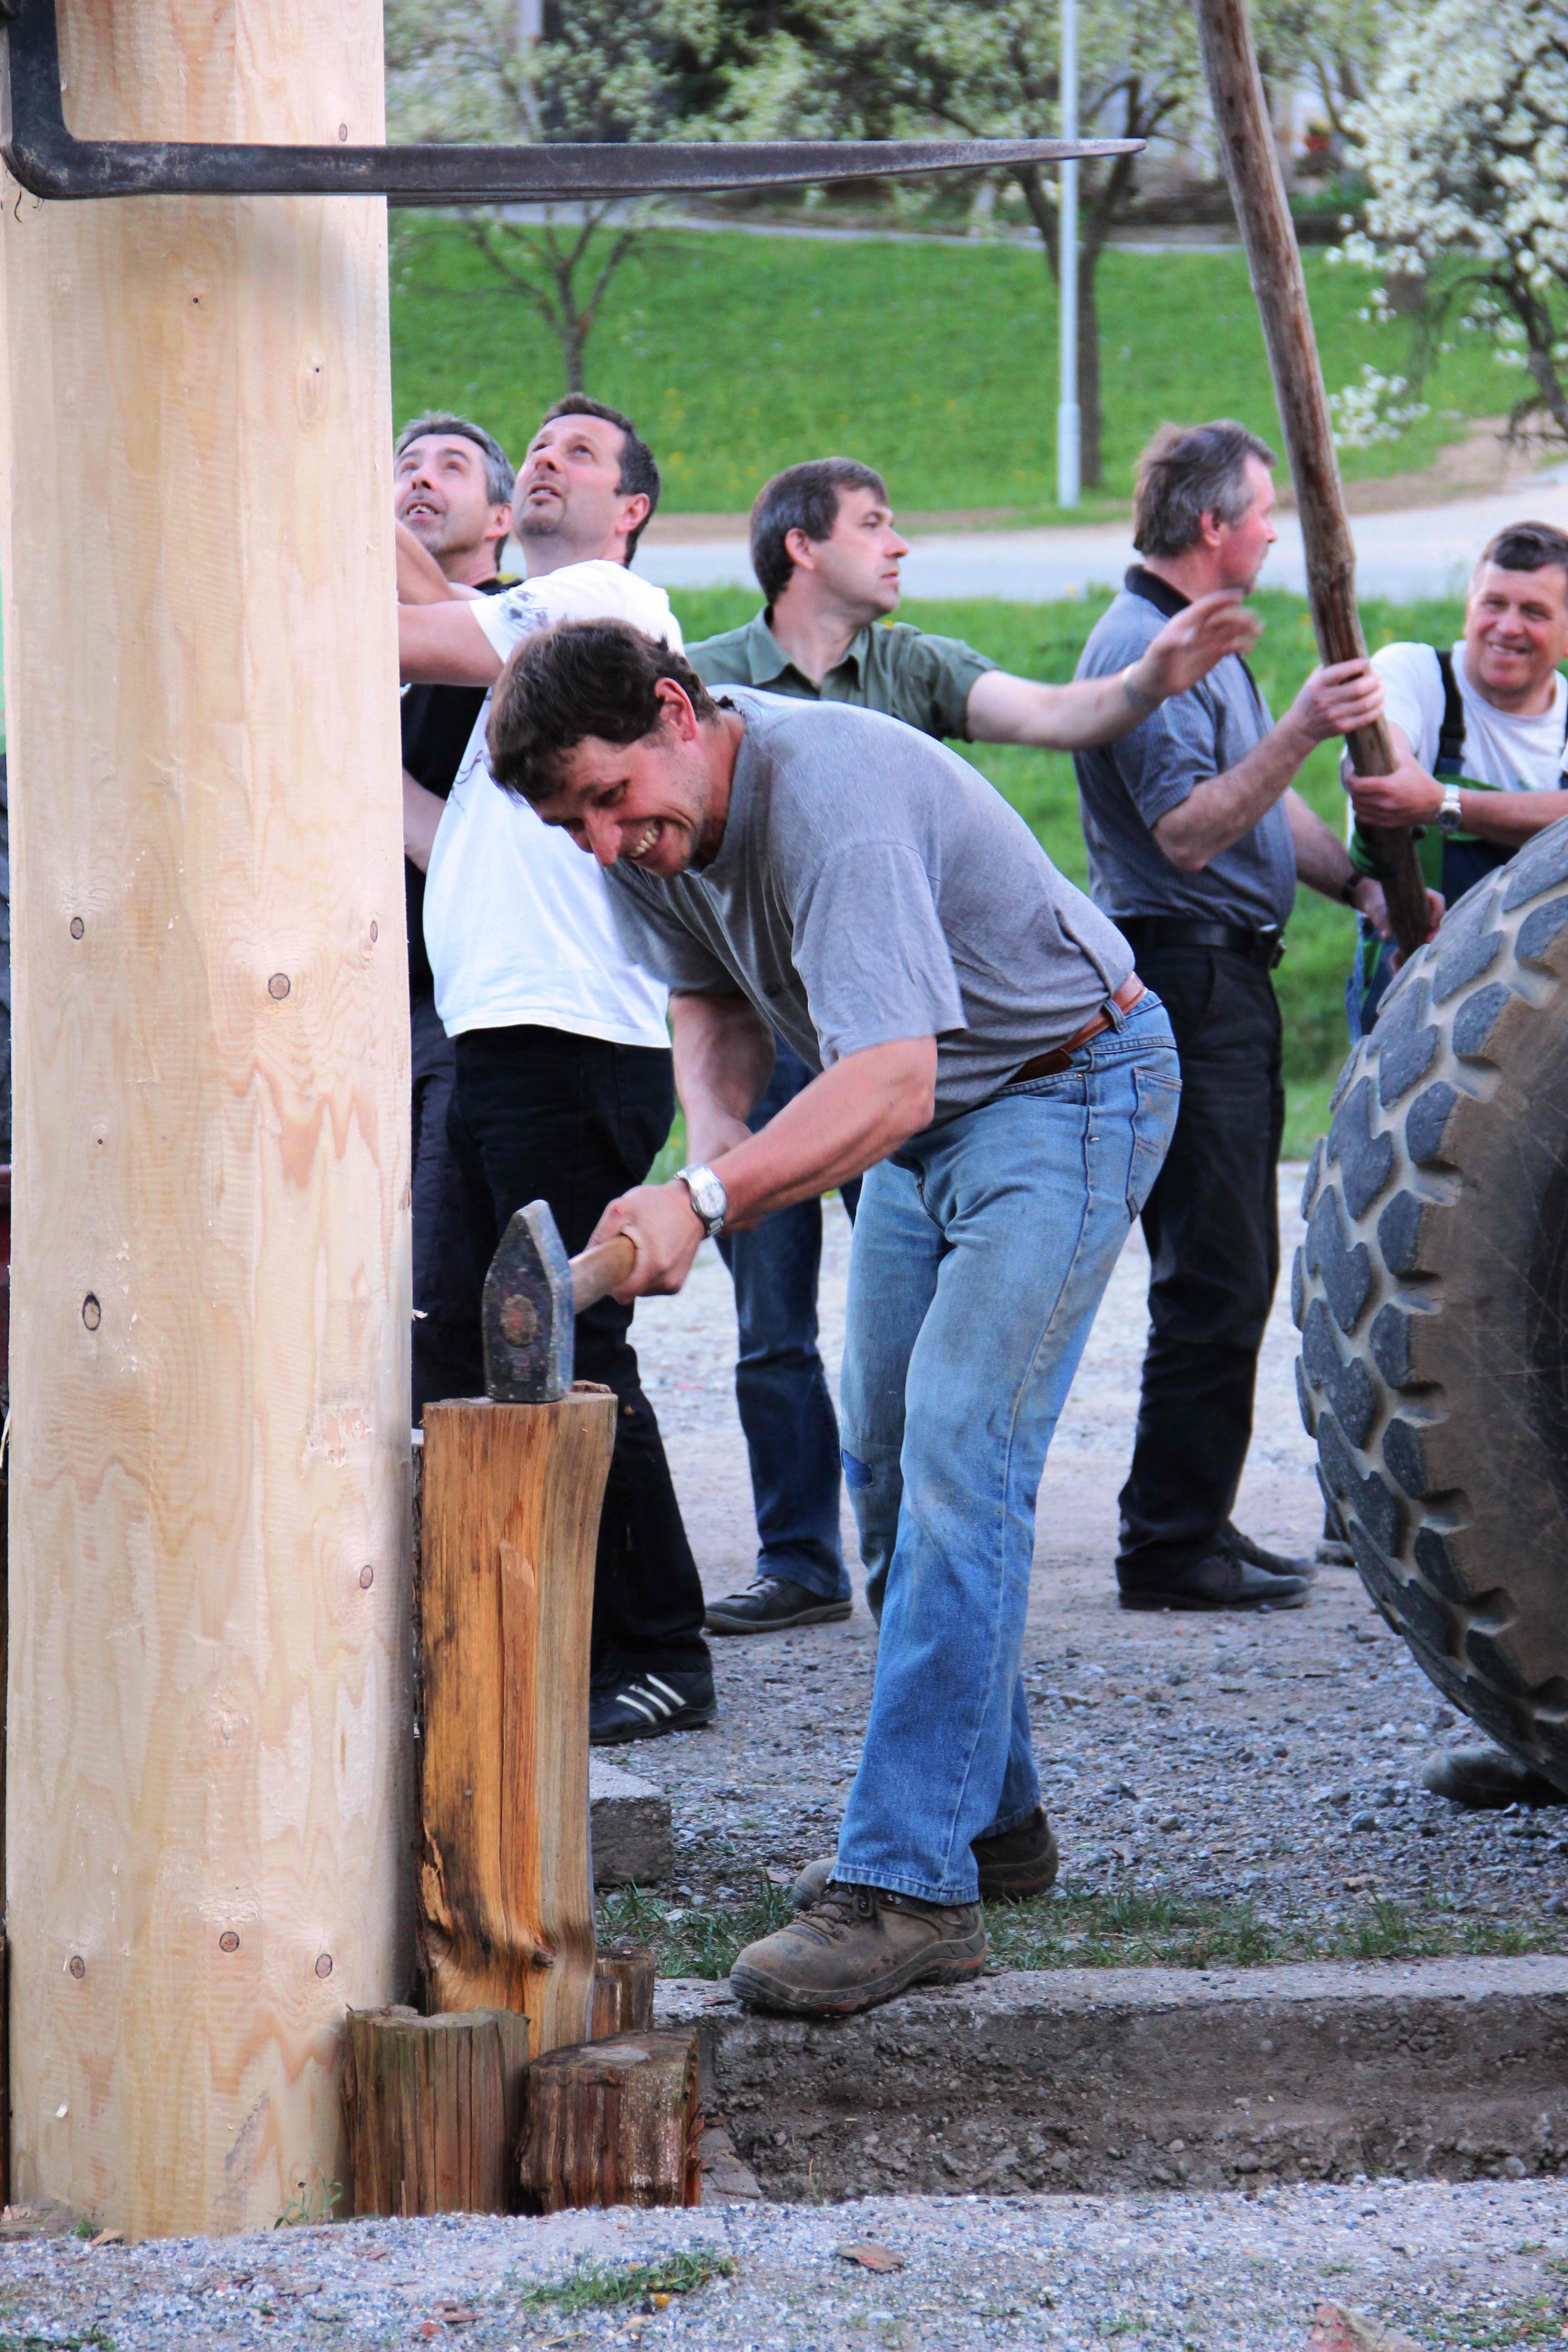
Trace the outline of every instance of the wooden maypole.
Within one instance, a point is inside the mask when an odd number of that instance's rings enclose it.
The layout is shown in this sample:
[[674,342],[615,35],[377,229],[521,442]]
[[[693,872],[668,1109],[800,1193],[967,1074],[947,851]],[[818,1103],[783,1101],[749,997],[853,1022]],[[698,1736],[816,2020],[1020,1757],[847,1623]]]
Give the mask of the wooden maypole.
[[[0,450],[15,919],[16,1152],[7,1881],[15,2197],[58,2197],[132,2233],[261,2227],[344,2178],[339,2081],[342,2012],[403,1998],[412,1971],[407,1666],[408,1053],[399,821],[384,208],[377,198],[174,197],[40,204],[6,179],[0,238]],[[375,142],[383,134],[381,0],[61,0],[66,113],[84,136]]]

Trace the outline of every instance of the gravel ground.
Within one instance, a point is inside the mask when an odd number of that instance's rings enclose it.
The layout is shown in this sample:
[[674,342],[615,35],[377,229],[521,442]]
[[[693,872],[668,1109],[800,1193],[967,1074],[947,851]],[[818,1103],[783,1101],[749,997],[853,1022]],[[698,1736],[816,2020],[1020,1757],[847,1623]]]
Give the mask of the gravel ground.
[[[0,2346],[115,2345],[120,2352],[165,2352],[222,2345],[404,2347],[455,2336],[479,2352],[633,2342],[748,2352],[870,2346],[1097,2347],[1113,2340],[1132,2352],[1305,2352],[1323,2303],[1348,2308],[1366,2328],[1348,2340],[1370,2347],[1514,2347],[1562,2342],[1568,2281],[1568,2205],[1551,2184],[1506,2182],[1286,2189],[1250,2198],[874,2199],[836,2208],[720,2206],[686,2214],[566,2214],[545,2221],[371,2221],[262,2236],[91,2249],[68,2240],[0,2250]],[[611,2273],[686,2253],[733,2263],[733,2270],[652,2311],[642,2294],[595,2309],[526,2298],[531,2289],[569,2285],[580,2263]],[[902,2268],[874,2273],[837,2251],[867,2241],[903,2258]]]
[[[1181,1918],[1225,1919],[1231,1958],[1332,1949],[1550,1948],[1568,1938],[1563,1917],[1568,1813],[1466,1816],[1422,1790],[1418,1766],[1432,1746],[1473,1738],[1373,1611],[1353,1570],[1323,1570],[1305,1610],[1257,1616],[1122,1613],[1114,1601],[1115,1496],[1126,1471],[1144,1333],[1147,1257],[1134,1232],[1112,1281],[1046,1469],[1026,1661],[1041,1776],[1063,1846],[1062,1899],[992,1928],[998,1954],[1039,1964],[1086,1934],[1151,1933],[1165,1953]],[[848,1623],[714,1643],[722,1714],[711,1730],[636,1744],[618,1758],[669,1793],[677,1843],[676,1908],[749,1902],[760,1871],[784,1874],[830,1847],[863,1737],[876,1646],[857,1576],[856,1614]],[[744,1450],[732,1402],[733,1303],[718,1255],[706,1246],[684,1294],[639,1307],[636,1333],[708,1592],[718,1596],[750,1580],[754,1546]],[[1309,1553],[1322,1524],[1311,1456],[1296,1406],[1287,1279],[1282,1278],[1262,1358],[1254,1444],[1237,1510],[1238,1523],[1273,1549]],[[841,1347],[849,1227],[837,1203],[827,1210],[823,1291],[824,1354],[835,1373]],[[1280,1176],[1286,1273],[1299,1232],[1300,1168]],[[845,1509],[846,1557],[856,1559],[851,1519]]]

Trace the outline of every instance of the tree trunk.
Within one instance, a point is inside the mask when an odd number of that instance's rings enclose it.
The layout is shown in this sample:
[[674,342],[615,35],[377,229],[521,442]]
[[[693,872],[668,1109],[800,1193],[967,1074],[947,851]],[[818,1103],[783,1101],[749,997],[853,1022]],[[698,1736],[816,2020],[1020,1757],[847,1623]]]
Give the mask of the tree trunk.
[[433,2011],[496,2007],[524,2011],[533,2020],[536,2052],[583,2041],[591,2030],[595,1974],[594,1910],[588,1856],[588,1692],[590,1637],[597,1527],[615,1432],[615,1401],[607,1391],[581,1389],[555,1403],[536,1405],[463,1401],[427,1405],[424,1418],[420,1903],[423,1954]]
[[1097,243],[1080,247],[1078,272],[1079,336],[1077,361],[1077,383],[1079,409],[1079,478],[1084,489],[1099,490],[1102,480],[1102,427],[1100,340],[1096,295],[1096,273],[1101,248]]
[[[3,209],[3,562],[15,898],[16,1155],[7,1872],[15,2196],[63,2201],[132,2235],[268,2228],[305,2175],[341,2176],[343,2009],[397,1998],[412,1971],[407,1544],[409,1415],[408,1029],[399,819],[384,203],[376,197],[188,197],[39,204],[7,183]],[[381,0],[60,0],[70,123],[83,138],[377,143],[384,135]]]
[[523,2082],[530,2049],[529,2020],[514,2012],[484,2009],[427,2018],[406,2007],[348,2012],[342,2093],[353,2172],[353,2213],[410,2216],[458,2211],[498,2213],[512,2210],[514,2154],[524,2112]]
[[698,2040],[694,2028],[668,2028],[646,2033],[629,2033],[576,2049],[561,2049],[533,2063],[524,2077],[525,2116],[518,2153],[519,2203],[525,2213],[547,2213],[568,2208],[616,2205],[689,2206],[700,2202],[700,2144],[703,2122],[698,2104]]

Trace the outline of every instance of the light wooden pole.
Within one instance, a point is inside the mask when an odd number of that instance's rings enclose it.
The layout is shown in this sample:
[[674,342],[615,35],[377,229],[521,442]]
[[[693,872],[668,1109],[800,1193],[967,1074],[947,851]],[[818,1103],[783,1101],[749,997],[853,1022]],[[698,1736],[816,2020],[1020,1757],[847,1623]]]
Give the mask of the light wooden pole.
[[[377,200],[176,199],[40,204],[5,183],[0,448],[15,918],[16,1109],[7,1862],[15,2196],[62,2198],[132,2233],[256,2227],[345,2173],[339,2084],[343,2012],[402,1998],[412,1969],[407,1638],[408,1264],[407,1023],[398,818],[384,209]],[[61,0],[67,115],[77,131],[108,136],[375,142],[382,134],[381,0]]]

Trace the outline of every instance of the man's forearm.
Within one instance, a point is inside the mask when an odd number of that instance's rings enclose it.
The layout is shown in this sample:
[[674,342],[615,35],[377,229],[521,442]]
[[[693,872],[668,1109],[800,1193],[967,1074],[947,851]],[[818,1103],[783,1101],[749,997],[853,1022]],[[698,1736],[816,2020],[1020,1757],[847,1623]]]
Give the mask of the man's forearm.
[[404,524],[395,525],[395,559],[397,594],[400,604],[429,604],[477,597],[479,591],[448,581],[437,560]]
[[1215,856],[1247,835],[1279,799],[1316,744],[1315,740],[1288,717],[1278,724],[1234,768],[1199,783],[1181,804],[1159,819],[1152,828],[1154,841],[1170,862],[1182,871],[1199,871]]
[[1568,790],[1492,792],[1461,789],[1459,796],[1463,830],[1481,839],[1511,847],[1519,845],[1552,823],[1568,814]]
[[933,1112],[936,1062],[935,1039],[898,1041],[850,1055],[814,1080],[756,1134],[724,1156],[719,1170],[730,1201],[725,1229],[744,1230],[774,1211],[820,1195],[870,1168],[929,1123]]
[[1055,685],[1030,681],[1002,671],[986,672],[973,687],[966,708],[966,728],[971,740],[1070,751],[1098,746],[1125,733],[1146,719],[1163,698],[1142,685],[1136,663],[1115,674]]
[[499,677],[502,664],[466,601],[398,605],[399,659],[402,682],[489,687]]
[[1286,810],[1290,827],[1299,881],[1333,899],[1347,903],[1345,894],[1357,874],[1344,844],[1293,788],[1286,794]]
[[426,872],[436,835],[446,805],[442,799],[423,787],[404,769],[403,779],[404,845],[405,857],[421,872]]
[[705,1161],[729,1149],[767,1086],[775,1056],[774,1035],[743,996],[677,992],[669,1000],[676,1089],[687,1119],[689,1157]]

